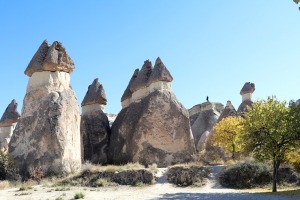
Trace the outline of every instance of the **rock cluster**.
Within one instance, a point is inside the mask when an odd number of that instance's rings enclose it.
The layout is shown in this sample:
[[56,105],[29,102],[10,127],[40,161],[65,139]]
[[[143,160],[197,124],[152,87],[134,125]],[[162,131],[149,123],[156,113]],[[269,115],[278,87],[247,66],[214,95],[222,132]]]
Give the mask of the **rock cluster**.
[[237,111],[240,116],[241,114],[242,116],[243,112],[247,111],[247,106],[253,107],[252,106],[253,103],[252,98],[252,94],[255,90],[255,85],[254,83],[246,82],[240,92],[240,95],[242,95],[242,102],[239,107]]
[[122,103],[122,109],[112,126],[112,131],[110,143],[109,153],[112,163],[140,162],[144,164],[156,163],[160,167],[166,167],[172,163],[183,162],[187,162],[193,160],[192,156],[195,152],[195,148],[189,120],[188,111],[178,101],[172,91],[171,84],[172,76],[159,57],[156,61],[154,68],[149,60],[145,61],[141,70],[136,69],[121,99]]
[[73,62],[67,53],[64,47],[58,42],[54,42],[50,47],[45,40],[33,57],[25,71],[26,75],[30,76],[26,92],[23,103],[22,114],[9,144],[9,152],[14,157],[17,162],[23,177],[29,176],[32,169],[41,167],[45,175],[48,173],[63,175],[80,169],[81,165],[80,125],[80,114],[77,99],[70,85],[70,74],[75,67]]
[[219,103],[210,102],[206,102],[197,105],[189,109],[190,121],[196,147],[197,150],[200,151],[204,150],[208,139],[209,139],[212,133],[212,131],[211,133],[213,127],[217,122],[224,108],[223,104]]
[[9,105],[7,107],[1,118],[0,123],[0,150],[4,152],[7,152],[8,150],[8,145],[9,143],[15,127],[15,125],[19,119],[20,115],[18,111],[17,112],[17,107],[18,105],[15,99],[13,99]]
[[103,87],[98,81],[96,78],[88,88],[88,90],[81,105],[82,109],[81,122],[80,129],[82,137],[83,147],[83,151],[82,153],[84,161],[89,161],[96,164],[103,163],[101,164],[107,163],[107,153],[110,134],[110,127],[107,115],[103,111],[104,107],[107,103],[105,92]]

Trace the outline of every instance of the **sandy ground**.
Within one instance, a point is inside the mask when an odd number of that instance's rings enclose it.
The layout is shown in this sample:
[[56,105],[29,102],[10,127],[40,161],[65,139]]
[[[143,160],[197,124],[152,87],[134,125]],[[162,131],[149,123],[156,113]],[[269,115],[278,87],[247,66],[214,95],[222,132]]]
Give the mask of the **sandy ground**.
[[162,167],[157,174],[158,179],[156,184],[150,186],[140,187],[123,186],[99,188],[76,187],[72,187],[70,191],[55,191],[55,188],[39,186],[35,186],[32,190],[25,191],[21,191],[17,188],[0,191],[0,200],[13,200],[17,199],[24,200],[54,200],[59,197],[65,200],[69,200],[74,199],[74,195],[79,192],[81,192],[85,195],[84,199],[93,200],[103,199],[104,200],[113,200],[126,199],[130,200],[139,199],[146,199],[150,200],[159,199],[176,199],[215,200],[215,199],[230,200],[234,199],[239,200],[300,200],[300,195],[295,196],[272,194],[257,194],[241,192],[240,190],[228,189],[222,188],[218,183],[215,178],[218,172],[221,170],[222,166],[214,166],[212,169],[212,173],[206,185],[200,188],[188,187],[185,188],[177,187],[167,183],[165,173],[167,169]]

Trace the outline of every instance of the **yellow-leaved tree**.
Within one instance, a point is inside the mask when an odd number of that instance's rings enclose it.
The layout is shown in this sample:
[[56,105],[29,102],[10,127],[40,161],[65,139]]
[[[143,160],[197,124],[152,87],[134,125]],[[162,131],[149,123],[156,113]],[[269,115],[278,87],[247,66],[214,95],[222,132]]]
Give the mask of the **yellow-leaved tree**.
[[240,139],[242,132],[243,134],[243,129],[242,122],[241,124],[242,118],[240,117],[234,117],[230,116],[223,119],[214,126],[215,133],[212,138],[212,142],[213,144],[224,148],[226,152],[231,153],[232,155],[232,160],[236,159],[236,154],[241,151],[241,144]]

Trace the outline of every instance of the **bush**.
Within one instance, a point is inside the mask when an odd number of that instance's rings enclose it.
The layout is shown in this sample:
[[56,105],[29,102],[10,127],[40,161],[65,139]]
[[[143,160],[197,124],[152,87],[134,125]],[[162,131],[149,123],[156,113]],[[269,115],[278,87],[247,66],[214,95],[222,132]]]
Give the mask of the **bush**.
[[177,166],[171,167],[168,169],[167,176],[168,182],[180,186],[187,186],[192,185],[197,186],[201,186],[205,184],[205,179],[209,177],[210,171],[209,169],[201,166],[192,166],[194,165],[188,166],[182,166]]
[[251,162],[245,162],[243,163],[238,163],[230,166],[226,168],[220,173],[219,178],[220,184],[225,187],[232,188],[252,188],[258,186],[265,185],[271,182],[272,178],[270,171],[266,164]]
[[8,154],[4,153],[5,152],[0,151],[0,180],[16,180],[20,179],[19,171],[17,167],[16,166],[14,159]]
[[77,193],[76,193],[74,197],[74,199],[84,199],[84,194],[81,192]]
[[131,185],[135,186],[138,184],[142,183],[147,184],[151,184],[154,178],[153,174],[150,172],[146,170],[127,170],[113,174],[112,181],[117,183],[121,185]]

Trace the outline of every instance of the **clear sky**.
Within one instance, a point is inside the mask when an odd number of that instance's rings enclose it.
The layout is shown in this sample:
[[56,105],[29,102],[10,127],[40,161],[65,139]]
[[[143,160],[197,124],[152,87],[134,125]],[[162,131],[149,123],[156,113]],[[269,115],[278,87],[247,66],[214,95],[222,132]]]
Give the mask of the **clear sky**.
[[236,110],[241,102],[240,90],[245,82],[255,82],[256,90],[253,95],[254,100],[259,99],[264,99],[271,95],[275,95],[281,100],[300,99],[300,92],[300,13],[296,4],[291,0],[277,0],[273,1],[259,0],[242,1],[160,0],[108,0],[90,1],[68,0],[34,1],[0,0],[0,35],[1,41],[0,56],[1,62],[0,85],[1,89],[0,110],[0,116],[12,99],[16,99],[19,104],[18,110],[21,112],[23,97],[24,99],[28,78],[24,72],[30,60],[44,39],[51,43],[56,40],[62,43],[77,66],[71,76],[71,83],[80,104],[83,99],[89,84],[98,77],[106,92],[108,102],[106,113],[118,113],[121,109],[120,99],[135,69],[143,65],[144,60],[149,59],[154,63],[159,55],[173,76],[173,90],[179,101],[187,108],[205,101],[207,95],[213,102],[220,102],[225,105],[227,100],[231,100]]

